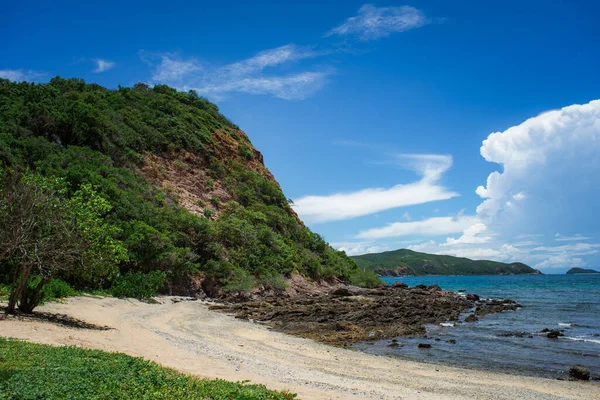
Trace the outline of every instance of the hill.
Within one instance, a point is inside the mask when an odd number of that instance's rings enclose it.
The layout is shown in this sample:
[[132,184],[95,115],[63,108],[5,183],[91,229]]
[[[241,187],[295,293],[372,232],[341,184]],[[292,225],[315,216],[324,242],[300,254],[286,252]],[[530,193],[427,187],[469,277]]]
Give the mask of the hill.
[[539,274],[540,272],[522,263],[512,263],[508,264],[499,262],[483,260],[474,260],[444,255],[427,254],[405,249],[401,249],[393,251],[361,255],[352,257],[360,267],[367,268],[382,276],[423,275],[497,275],[520,274]]
[[574,267],[567,271],[566,274],[600,274],[600,271],[598,271],[591,269],[586,269]]
[[[31,262],[31,284],[42,279],[59,277],[75,287],[110,289],[119,279],[121,291],[131,285],[161,286],[161,276],[166,277],[166,292],[190,294],[202,290],[211,296],[219,292],[283,287],[283,279],[296,273],[313,280],[336,280],[362,285],[376,285],[379,279],[370,272],[361,271],[352,259],[330,247],[321,236],[310,231],[296,215],[274,177],[264,165],[262,154],[254,148],[246,134],[219,112],[218,107],[193,92],[183,93],[164,85],[150,86],[141,83],[112,90],[80,80],[55,77],[48,84],[18,83],[0,79],[0,223],[9,224],[11,215],[6,210],[19,205],[9,196],[18,188],[39,195],[38,199],[56,198],[55,204],[75,204],[87,209],[101,201],[99,218],[85,220],[103,232],[102,243],[86,243],[87,249],[112,251],[110,265],[91,270],[85,265],[51,274],[29,257],[0,246],[0,284],[20,280],[12,267],[26,261]],[[8,229],[0,232],[0,243],[10,243]],[[41,239],[49,237],[47,232],[37,232]],[[71,215],[67,205],[62,215]],[[45,209],[50,214],[55,206]]]

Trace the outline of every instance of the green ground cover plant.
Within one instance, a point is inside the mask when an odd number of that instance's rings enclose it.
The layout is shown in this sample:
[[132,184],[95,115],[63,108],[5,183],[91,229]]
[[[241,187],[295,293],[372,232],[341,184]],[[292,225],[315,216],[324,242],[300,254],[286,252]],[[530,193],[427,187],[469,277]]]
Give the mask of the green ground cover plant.
[[205,380],[182,374],[170,369],[164,368],[153,362],[119,353],[109,353],[97,350],[90,350],[74,347],[56,347],[0,338],[0,399],[77,399],[99,400],[126,399],[162,399],[267,400],[287,400],[296,398],[293,393],[269,391],[264,385],[254,385],[242,382],[235,383],[223,380]]

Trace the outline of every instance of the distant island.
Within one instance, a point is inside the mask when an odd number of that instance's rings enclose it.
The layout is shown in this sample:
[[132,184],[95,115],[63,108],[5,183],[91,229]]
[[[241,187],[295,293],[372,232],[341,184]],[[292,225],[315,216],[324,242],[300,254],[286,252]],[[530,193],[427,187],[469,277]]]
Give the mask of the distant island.
[[565,273],[568,274],[600,274],[600,271],[598,271],[591,269],[586,269],[580,268],[574,267],[576,268],[572,268]]
[[421,253],[406,249],[361,255],[352,257],[361,268],[367,268],[382,276],[403,276],[410,275],[414,276],[427,275],[505,275],[528,274],[542,274],[539,270],[534,269],[523,263],[507,263],[485,260],[472,260],[467,258]]

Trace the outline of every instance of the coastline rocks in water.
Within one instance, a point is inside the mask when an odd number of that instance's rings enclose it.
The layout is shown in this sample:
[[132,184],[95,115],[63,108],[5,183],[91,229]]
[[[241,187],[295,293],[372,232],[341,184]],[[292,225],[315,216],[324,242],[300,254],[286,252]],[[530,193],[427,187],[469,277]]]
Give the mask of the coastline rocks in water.
[[530,338],[534,337],[526,332],[519,331],[521,332],[510,332],[498,334],[497,336],[502,337],[523,337],[528,336],[526,337]]
[[436,285],[427,286],[421,285],[409,288],[401,285],[371,289],[348,286],[340,286],[328,292],[324,291],[299,292],[292,296],[265,296],[249,301],[239,301],[235,299],[208,308],[231,314],[237,318],[254,321],[278,331],[295,335],[334,345],[345,345],[372,340],[388,339],[400,336],[414,336],[426,334],[426,324],[461,323],[460,316],[477,305],[486,309],[481,315],[503,310],[503,304],[515,305],[515,302],[508,300],[469,300],[464,296],[442,290]]
[[480,319],[474,314],[471,314],[467,316],[464,321],[467,322],[476,322]]
[[590,373],[583,365],[577,364],[570,367],[569,372],[570,377],[571,377],[578,380],[589,380],[590,378]]
[[456,339],[448,339],[447,342],[453,344],[457,343],[456,342]]
[[479,317],[492,313],[496,313],[504,311],[516,311],[517,309],[522,307],[522,305],[512,300],[506,299],[493,299],[483,302],[480,301],[474,311],[474,314]]
[[[279,296],[271,296],[259,298],[252,301],[232,301],[210,306],[211,309],[231,314],[237,318],[254,321],[268,326],[274,330],[299,336],[334,345],[344,345],[372,340],[389,339],[400,336],[414,336],[426,333],[425,324],[436,324],[458,321],[461,314],[472,308],[475,304],[464,297],[450,292],[439,290],[437,286],[425,286],[409,288],[400,285],[393,287],[370,289],[342,286],[328,292],[301,292],[289,297]],[[370,332],[376,332],[372,337]]]
[[430,348],[432,347],[431,344],[423,343],[419,343],[418,346],[418,348]]
[[564,334],[559,330],[551,330],[547,328],[544,329],[540,332],[542,333],[546,333],[546,337],[554,339],[559,337],[560,336],[564,336]]
[[475,301],[479,301],[481,297],[475,294],[467,294],[466,296],[467,300]]
[[406,283],[402,282],[397,282],[392,285],[391,284],[391,288],[408,288],[408,285]]

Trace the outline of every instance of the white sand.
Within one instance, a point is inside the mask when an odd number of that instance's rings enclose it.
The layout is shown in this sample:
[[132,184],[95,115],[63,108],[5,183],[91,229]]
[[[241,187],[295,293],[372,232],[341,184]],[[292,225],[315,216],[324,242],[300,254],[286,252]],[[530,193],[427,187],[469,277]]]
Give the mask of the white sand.
[[39,321],[21,321],[11,318],[0,321],[0,336],[19,338],[52,345],[73,345],[140,356],[186,373],[208,378],[220,378],[234,381],[247,380],[264,384],[273,389],[286,389],[296,393],[303,399],[567,399],[600,399],[600,387],[597,383],[561,381],[471,370],[402,360],[371,355],[355,351],[331,347],[308,340],[270,331],[263,326],[207,310],[207,304],[200,302],[182,302],[173,304],[168,297],[160,298],[163,304],[151,305],[132,300],[106,299],[80,297],[67,300],[64,304],[52,303],[39,307],[41,311],[63,313],[92,323],[111,326],[114,330],[100,331],[69,328]]

